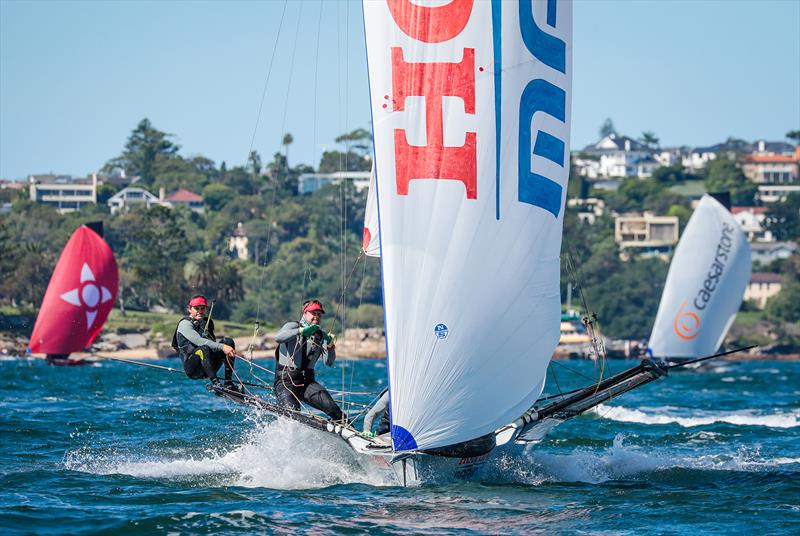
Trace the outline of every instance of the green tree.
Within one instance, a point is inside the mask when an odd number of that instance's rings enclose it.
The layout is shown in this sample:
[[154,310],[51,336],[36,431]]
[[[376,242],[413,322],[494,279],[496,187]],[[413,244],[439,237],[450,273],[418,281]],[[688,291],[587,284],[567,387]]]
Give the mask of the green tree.
[[749,206],[753,204],[755,194],[757,191],[757,186],[753,183],[749,181],[738,166],[735,161],[722,157],[712,161],[707,165],[706,172],[705,186],[708,192],[730,192],[732,205],[736,205]]
[[362,128],[358,128],[348,133],[339,136],[334,140],[338,143],[345,143],[348,150],[352,150],[361,156],[369,158],[372,153],[372,149],[373,141],[371,132],[368,131]]
[[97,190],[97,203],[100,205],[105,205],[109,199],[119,191],[119,188],[112,184],[107,183],[103,183],[98,185]]
[[617,134],[617,132],[611,119],[612,118],[606,118],[606,119],[599,129],[599,135],[601,139],[612,134]]
[[293,137],[290,133],[286,133],[282,140],[282,144],[285,148],[285,158],[287,173],[289,166],[289,146],[294,142]]
[[659,138],[651,131],[647,131],[642,133],[640,140],[644,145],[651,149],[657,149],[659,145]]
[[800,322],[800,283],[796,274],[785,274],[780,292],[768,300],[766,307],[766,313],[769,318],[775,321],[780,321],[794,323]]
[[160,131],[153,127],[149,120],[146,118],[141,120],[128,138],[123,153],[118,157],[107,162],[103,169],[104,172],[109,173],[116,169],[124,169],[129,176],[139,175],[143,185],[153,184],[155,178],[154,167],[158,157],[169,157],[177,153],[180,147],[169,140],[172,135]]
[[786,134],[786,138],[792,141],[797,145],[800,145],[800,130],[792,130]]
[[215,212],[221,210],[224,205],[233,200],[237,193],[230,187],[221,183],[210,183],[203,189],[202,194],[206,206],[210,211]]
[[190,294],[203,294],[215,301],[214,316],[218,318],[227,319],[237,303],[243,296],[242,278],[237,267],[237,261],[209,252],[196,252],[189,255],[184,266],[184,277]]
[[765,216],[764,225],[765,229],[771,231],[774,237],[778,240],[800,240],[800,193],[792,193],[787,196],[785,200],[768,205]]

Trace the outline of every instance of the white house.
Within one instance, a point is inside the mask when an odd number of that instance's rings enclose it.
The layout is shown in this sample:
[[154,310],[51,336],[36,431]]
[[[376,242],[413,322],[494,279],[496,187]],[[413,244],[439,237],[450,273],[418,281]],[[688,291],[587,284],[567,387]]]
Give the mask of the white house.
[[792,193],[800,193],[800,184],[791,185],[781,184],[776,185],[759,185],[758,188],[757,198],[764,203],[772,203],[785,201],[787,196]]
[[797,245],[793,242],[755,242],[750,245],[753,262],[758,262],[762,264],[768,264],[776,260],[788,258],[797,253]]
[[349,181],[357,191],[361,191],[369,187],[370,175],[369,171],[340,171],[332,173],[308,173],[300,175],[298,179],[298,192],[300,195],[313,193],[326,184],[340,184],[342,180]]
[[74,179],[70,176],[32,175],[28,177],[30,200],[55,207],[60,214],[76,211],[88,204],[97,204],[97,177],[94,173],[90,178]]
[[764,308],[768,299],[780,292],[782,285],[782,279],[779,274],[766,272],[752,272],[748,285],[745,290],[744,299],[753,301],[760,309]]
[[[658,164],[651,158],[652,151],[642,144],[628,137],[611,134],[601,139],[597,144],[585,147],[582,152],[598,159],[595,164],[591,159],[578,159],[575,163],[581,174],[590,178],[633,177],[642,177],[649,176]],[[638,165],[643,162],[642,168]]]
[[121,212],[127,212],[133,205],[144,205],[147,209],[151,206],[162,204],[159,198],[153,194],[142,188],[134,187],[126,187],[115,194],[106,202],[110,208],[111,215]]
[[774,242],[774,238],[772,232],[764,229],[763,224],[766,214],[766,207],[732,207],[731,212],[747,236],[749,242]]

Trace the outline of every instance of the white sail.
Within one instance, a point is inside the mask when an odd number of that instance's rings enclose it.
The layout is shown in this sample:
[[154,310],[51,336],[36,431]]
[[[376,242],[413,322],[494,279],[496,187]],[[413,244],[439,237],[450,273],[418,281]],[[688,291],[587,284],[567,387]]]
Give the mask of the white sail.
[[362,249],[367,256],[376,257],[380,257],[380,244],[378,214],[377,196],[376,187],[375,169],[374,164],[371,170],[369,189],[366,206],[364,221]]
[[447,446],[480,437],[519,417],[541,393],[547,366],[560,334],[559,256],[569,164],[572,6],[569,2],[492,2],[465,0],[430,3],[392,0],[363,2],[373,121],[391,403],[392,437],[395,451]]
[[751,271],[751,252],[746,237],[731,213],[717,200],[706,193],[693,213],[674,253],[650,339],[648,352],[657,357],[701,357],[715,353],[720,346],[741,305]]

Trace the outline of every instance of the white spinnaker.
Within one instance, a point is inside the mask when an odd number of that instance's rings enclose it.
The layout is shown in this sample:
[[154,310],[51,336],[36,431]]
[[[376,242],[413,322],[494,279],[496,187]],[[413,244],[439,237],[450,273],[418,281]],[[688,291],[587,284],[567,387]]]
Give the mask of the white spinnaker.
[[365,254],[372,257],[380,257],[380,246],[378,214],[377,195],[376,189],[375,166],[373,165],[371,172],[369,188],[365,212],[364,223],[362,248]]
[[[485,435],[519,417],[540,395],[548,364],[559,337],[559,259],[565,194],[568,176],[571,79],[571,3],[558,1],[556,12],[548,13],[548,2],[525,3],[458,0],[428,8],[403,0],[364,3],[364,10],[373,121],[393,439],[395,450],[427,449],[455,444]],[[434,153],[467,148],[474,142],[474,183],[470,183],[469,159],[457,152],[440,159]],[[411,146],[412,158],[402,147]]]
[[649,351],[656,357],[701,357],[715,353],[720,346],[741,305],[751,272],[751,251],[745,235],[731,213],[714,198],[705,194],[689,220],[673,256],[649,344]]

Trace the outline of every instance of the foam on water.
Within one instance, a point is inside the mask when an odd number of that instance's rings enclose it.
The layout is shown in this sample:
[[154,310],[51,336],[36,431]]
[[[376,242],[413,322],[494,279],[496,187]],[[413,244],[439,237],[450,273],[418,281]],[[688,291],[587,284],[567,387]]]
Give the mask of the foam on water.
[[234,446],[224,451],[208,449],[197,451],[146,452],[99,454],[87,448],[67,453],[65,464],[68,469],[97,474],[122,474],[143,478],[179,480],[206,480],[210,478],[230,486],[261,487],[276,489],[311,489],[346,483],[364,483],[377,486],[396,484],[388,472],[367,471],[359,465],[350,449],[337,438],[315,431],[295,422],[281,419],[267,422],[256,422],[252,430]]
[[712,413],[707,412],[700,416],[685,417],[678,415],[670,414],[668,408],[657,408],[658,413],[650,413],[636,409],[629,409],[622,406],[609,406],[601,404],[594,410],[600,417],[621,422],[628,422],[649,425],[677,424],[683,427],[692,427],[717,423],[725,423],[743,426],[763,426],[775,428],[791,428],[800,426],[800,411],[795,411],[788,413],[777,413],[769,415],[759,415],[757,410],[744,409],[733,413],[724,412]]
[[493,462],[486,470],[486,475],[495,482],[516,483],[539,485],[549,482],[579,482],[597,484],[614,480],[628,480],[643,477],[652,472],[675,469],[714,470],[753,472],[776,470],[800,470],[800,457],[784,457],[770,458],[762,455],[759,448],[741,447],[734,452],[694,456],[677,455],[672,449],[654,449],[626,443],[627,436],[619,433],[613,441],[613,445],[603,450],[580,448],[568,454],[556,454],[537,450],[536,446],[529,447],[523,455],[514,457],[504,457]]

